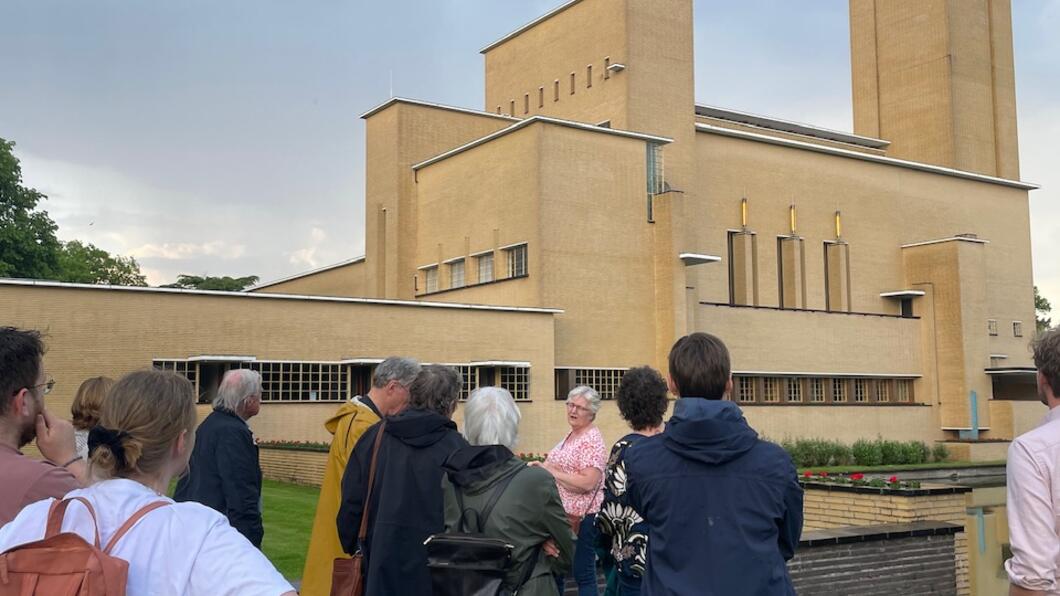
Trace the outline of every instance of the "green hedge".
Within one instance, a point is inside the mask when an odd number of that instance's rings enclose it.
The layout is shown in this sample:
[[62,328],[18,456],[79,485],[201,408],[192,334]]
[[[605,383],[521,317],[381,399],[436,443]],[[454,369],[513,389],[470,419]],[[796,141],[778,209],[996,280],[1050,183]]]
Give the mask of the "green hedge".
[[781,445],[789,454],[798,468],[859,465],[867,466],[921,464],[931,461],[939,462],[947,460],[948,454],[945,445],[938,443],[933,449],[921,441],[900,442],[878,438],[874,440],[860,439],[850,447],[837,441],[821,439],[782,440]]

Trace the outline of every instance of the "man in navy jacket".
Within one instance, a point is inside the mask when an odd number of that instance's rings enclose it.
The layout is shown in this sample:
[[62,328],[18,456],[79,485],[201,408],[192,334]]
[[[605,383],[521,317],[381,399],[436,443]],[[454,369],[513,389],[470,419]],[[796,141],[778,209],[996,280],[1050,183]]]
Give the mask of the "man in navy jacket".
[[803,496],[791,458],[779,446],[762,440],[746,422],[738,405],[725,399],[732,389],[729,352],[721,340],[706,333],[694,333],[677,341],[669,354],[669,390],[680,398],[663,434],[642,440],[625,453],[629,501],[649,525],[647,564],[642,586],[642,595],[751,596],[795,595],[785,562],[794,556],[801,532]]
[[263,527],[261,506],[262,480],[258,449],[246,420],[260,412],[262,387],[260,373],[246,369],[234,369],[227,372],[221,381],[214,403],[214,410],[197,428],[195,442],[187,473],[178,481],[174,497],[176,501],[195,501],[210,507],[225,515],[233,527],[260,549],[263,537]]

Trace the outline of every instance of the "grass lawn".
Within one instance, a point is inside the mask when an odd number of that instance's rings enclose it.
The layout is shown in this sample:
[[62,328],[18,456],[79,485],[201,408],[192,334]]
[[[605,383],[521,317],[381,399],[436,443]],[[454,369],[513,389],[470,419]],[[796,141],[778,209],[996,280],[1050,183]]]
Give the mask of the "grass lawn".
[[263,552],[284,576],[290,579],[299,579],[302,574],[319,492],[319,488],[263,480],[263,515],[264,527]]

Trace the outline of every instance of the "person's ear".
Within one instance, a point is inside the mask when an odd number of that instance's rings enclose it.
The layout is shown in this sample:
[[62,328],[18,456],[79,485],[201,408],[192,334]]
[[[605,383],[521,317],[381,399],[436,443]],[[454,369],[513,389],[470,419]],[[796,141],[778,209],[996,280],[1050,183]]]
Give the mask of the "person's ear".
[[28,389],[23,388],[16,393],[12,399],[12,410],[19,415],[24,415],[27,411],[27,400],[32,398]]
[[732,375],[730,374],[726,383],[724,392],[722,398],[725,399],[732,395],[733,383]]
[[187,446],[187,439],[188,431],[184,429],[178,436],[174,444],[174,455],[178,456],[182,456],[186,452]]
[[667,375],[667,385],[669,390],[672,395],[679,398],[680,394],[677,386],[673,379],[670,375]]

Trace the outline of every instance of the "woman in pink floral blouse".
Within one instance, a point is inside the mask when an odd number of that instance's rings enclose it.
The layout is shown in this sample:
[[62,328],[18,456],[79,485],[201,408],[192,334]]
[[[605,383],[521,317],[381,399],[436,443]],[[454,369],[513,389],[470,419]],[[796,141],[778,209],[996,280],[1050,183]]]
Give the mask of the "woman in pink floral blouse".
[[[571,428],[567,436],[551,450],[542,466],[554,476],[565,509],[569,517],[581,518],[572,569],[572,573],[578,585],[578,596],[598,596],[594,546],[596,539],[595,517],[600,508],[603,497],[601,489],[607,458],[607,449],[600,430],[593,424],[602,400],[595,390],[587,386],[579,386],[570,391],[567,398],[567,421]],[[559,578],[561,595],[563,578]]]

